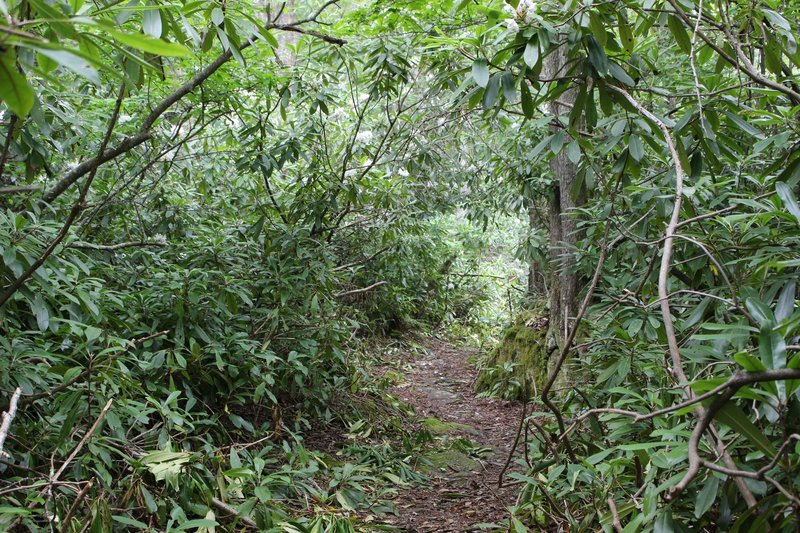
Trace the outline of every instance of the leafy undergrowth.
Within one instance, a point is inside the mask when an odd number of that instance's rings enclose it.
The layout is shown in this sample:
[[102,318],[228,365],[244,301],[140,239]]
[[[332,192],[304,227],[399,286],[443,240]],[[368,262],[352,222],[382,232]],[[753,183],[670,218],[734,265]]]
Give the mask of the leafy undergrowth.
[[[26,453],[28,466],[19,467],[3,461],[5,486],[0,492],[6,503],[0,510],[2,528],[26,527],[37,530],[35,508],[58,509],[67,503],[73,508],[83,501],[89,506],[91,531],[106,531],[116,528],[176,531],[226,529],[254,525],[264,531],[353,531],[356,524],[374,522],[379,515],[395,512],[391,500],[398,488],[423,481],[423,477],[414,471],[411,463],[431,437],[427,431],[419,431],[404,423],[409,410],[384,392],[387,383],[367,379],[331,396],[336,416],[314,417],[297,407],[288,409],[257,407],[249,410],[238,408],[239,415],[204,422],[206,437],[165,433],[163,422],[125,440],[113,436],[120,423],[116,410],[104,409],[98,417],[113,433],[80,440],[91,454],[68,466],[67,472],[83,482],[54,481],[53,486],[28,481],[36,472],[37,448],[34,444]],[[184,400],[180,394],[172,394],[160,404],[138,407],[138,415],[144,419],[158,408],[176,423],[199,423],[192,413],[193,402]],[[57,524],[62,531],[81,531],[85,523],[79,523],[73,509]],[[221,431],[230,439],[226,446],[214,447],[210,438],[215,429]],[[77,424],[60,419],[65,435]],[[112,487],[119,497],[112,499],[110,493],[97,487]],[[258,430],[251,425],[259,420],[266,420]],[[13,459],[20,460],[23,454],[17,451]],[[118,401],[128,410],[135,407]],[[266,434],[260,429],[272,426]]]

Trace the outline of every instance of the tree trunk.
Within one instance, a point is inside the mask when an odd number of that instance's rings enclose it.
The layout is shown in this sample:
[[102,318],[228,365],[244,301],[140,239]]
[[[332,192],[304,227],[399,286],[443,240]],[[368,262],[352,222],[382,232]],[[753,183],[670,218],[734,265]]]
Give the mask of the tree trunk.
[[[549,216],[550,226],[550,255],[552,278],[550,289],[550,335],[559,349],[563,349],[570,326],[570,319],[577,311],[577,299],[579,291],[579,281],[575,269],[574,251],[581,236],[578,230],[578,220],[573,210],[585,203],[585,188],[582,184],[576,194],[577,166],[568,159],[566,147],[572,140],[567,134],[562,151],[550,160],[550,167],[554,180],[550,196]],[[576,99],[577,89],[573,87],[566,91],[549,104],[549,111],[553,117],[550,127],[551,133],[556,133],[567,127],[569,113]],[[562,45],[547,58],[543,75],[549,79],[556,79],[565,76],[567,67],[566,46]],[[568,378],[563,370],[560,378],[562,382]],[[562,35],[560,39],[564,41],[567,37]]]

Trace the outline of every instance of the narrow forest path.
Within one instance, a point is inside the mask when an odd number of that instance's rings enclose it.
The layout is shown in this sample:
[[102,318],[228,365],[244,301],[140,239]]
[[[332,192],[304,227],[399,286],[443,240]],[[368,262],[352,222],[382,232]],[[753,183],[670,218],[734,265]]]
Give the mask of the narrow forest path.
[[[400,492],[395,502],[400,515],[389,522],[405,531],[418,532],[458,532],[478,530],[477,524],[497,522],[508,516],[507,507],[513,504],[517,491],[515,487],[498,488],[498,480],[514,440],[522,407],[520,403],[476,396],[473,385],[478,372],[468,360],[473,354],[435,338],[428,338],[422,342],[426,350],[407,364],[406,380],[390,391],[413,408],[431,433],[443,443],[442,448],[427,457],[435,465],[425,470],[430,480],[427,486],[411,488]],[[459,437],[470,441],[466,447],[457,445]]]

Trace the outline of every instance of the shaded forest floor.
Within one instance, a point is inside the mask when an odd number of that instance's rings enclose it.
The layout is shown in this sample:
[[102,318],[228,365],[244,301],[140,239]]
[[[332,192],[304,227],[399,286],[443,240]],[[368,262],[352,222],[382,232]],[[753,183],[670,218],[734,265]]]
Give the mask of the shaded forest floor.
[[396,500],[398,516],[386,521],[404,530],[416,532],[456,532],[478,530],[477,524],[497,523],[508,516],[507,507],[513,505],[517,490],[514,486],[498,488],[498,479],[507,459],[515,437],[522,406],[518,403],[491,398],[478,398],[473,390],[477,371],[469,360],[474,354],[437,339],[429,338],[421,342],[425,348],[420,354],[408,357],[403,379],[390,392],[414,408],[421,422],[441,445],[426,455],[421,469],[428,477],[428,485],[401,490]]

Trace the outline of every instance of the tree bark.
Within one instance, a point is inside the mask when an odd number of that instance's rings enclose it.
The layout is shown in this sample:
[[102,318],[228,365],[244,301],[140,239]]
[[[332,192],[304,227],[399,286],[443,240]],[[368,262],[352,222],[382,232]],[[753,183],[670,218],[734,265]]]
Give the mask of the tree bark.
[[[564,144],[564,148],[550,160],[550,169],[554,179],[550,197],[549,213],[550,229],[550,255],[552,278],[550,289],[550,334],[558,348],[562,350],[569,333],[570,319],[578,310],[579,279],[575,269],[577,265],[573,254],[582,235],[578,228],[578,221],[574,209],[584,204],[586,199],[585,187],[581,185],[575,192],[578,175],[578,168],[568,157],[566,147],[573,139],[567,134]],[[577,88],[572,87],[549,103],[549,110],[552,116],[550,131],[554,134],[565,129],[568,125],[568,115],[576,99]],[[560,39],[562,43],[546,60],[544,76],[549,79],[557,79],[565,76],[567,67],[566,44],[566,36],[562,35]],[[561,380],[566,380],[567,376],[562,373]]]

